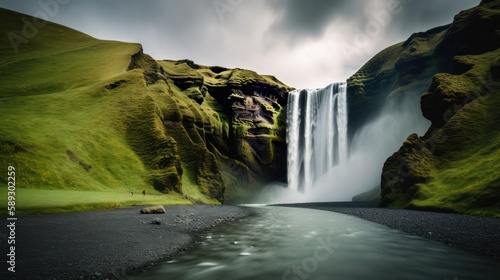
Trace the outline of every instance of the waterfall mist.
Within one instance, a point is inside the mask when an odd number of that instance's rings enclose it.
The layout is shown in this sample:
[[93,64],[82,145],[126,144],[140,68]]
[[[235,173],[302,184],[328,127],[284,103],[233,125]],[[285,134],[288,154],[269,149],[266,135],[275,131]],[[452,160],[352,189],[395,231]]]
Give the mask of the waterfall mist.
[[[349,201],[356,195],[374,188],[380,186],[381,175],[384,162],[393,153],[397,151],[408,136],[413,133],[421,135],[429,128],[430,122],[422,116],[418,94],[406,94],[405,96],[389,97],[379,114],[356,131],[353,138],[346,140],[345,144],[348,148],[343,156],[342,140],[340,140],[339,133],[347,135],[347,131],[339,130],[339,118],[347,115],[334,99],[338,100],[345,84],[333,84],[324,89],[316,90],[302,90],[302,95],[291,94],[292,101],[289,105],[296,106],[288,108],[288,121],[291,126],[287,132],[288,150],[289,183],[287,190],[273,191],[279,202],[343,201]],[[319,102],[292,102],[300,100],[319,100]],[[332,95],[332,89],[341,88]],[[305,105],[314,107],[302,108],[296,108]],[[336,154],[331,155],[330,150]]]

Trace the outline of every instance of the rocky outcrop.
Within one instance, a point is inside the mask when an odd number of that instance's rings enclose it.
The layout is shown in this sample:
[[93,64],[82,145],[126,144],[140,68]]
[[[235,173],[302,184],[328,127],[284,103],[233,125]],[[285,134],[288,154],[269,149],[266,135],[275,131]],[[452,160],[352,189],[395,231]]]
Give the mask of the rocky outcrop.
[[208,92],[220,105],[228,126],[226,143],[214,143],[215,147],[224,155],[236,160],[233,165],[238,162],[242,164],[260,181],[286,181],[286,110],[287,94],[290,89],[273,77],[258,76],[254,71],[239,69],[234,69],[221,72],[215,76],[215,81],[209,81],[206,85]]
[[[369,72],[372,78],[361,81],[355,77],[368,77],[366,66],[362,72],[351,79],[351,98],[363,107],[363,98],[360,89],[365,89],[369,93],[373,93],[376,87],[384,84],[404,86],[416,89],[418,84],[427,85],[428,89],[423,91],[421,98],[421,107],[423,115],[433,123],[423,138],[414,134],[409,136],[400,149],[385,161],[381,182],[381,206],[427,209],[495,216],[499,209],[500,177],[496,167],[500,164],[497,150],[500,146],[500,137],[497,126],[500,116],[498,112],[500,83],[498,72],[500,65],[500,31],[496,23],[500,21],[500,1],[483,1],[479,6],[460,13],[450,26],[412,35],[405,43],[396,45],[380,53],[389,61],[396,61],[393,68],[386,62],[377,64],[377,58],[367,64],[372,69],[384,69],[377,72]],[[422,54],[409,59],[415,62],[416,66],[403,59],[408,51]],[[397,57],[383,54],[389,50],[395,51]],[[389,79],[381,79],[380,73],[388,73]],[[398,87],[394,87],[392,94],[398,91]],[[425,50],[420,52],[418,45]]]
[[[412,95],[419,96],[428,90],[431,83],[435,85],[445,79],[445,75],[434,77],[438,73],[461,74],[467,69],[467,62],[455,56],[480,54],[497,49],[500,33],[496,24],[499,1],[482,1],[480,6],[462,12],[456,16],[452,24],[431,29],[427,31],[413,34],[406,41],[392,46],[382,51],[366,63],[361,69],[348,79],[349,128],[350,134],[354,133],[358,128],[376,115],[387,98],[392,98],[404,95]],[[449,98],[445,96],[438,101],[428,100],[433,104],[424,114],[428,117],[438,120],[449,104],[440,104]],[[454,95],[453,91],[445,94]],[[456,98],[466,98],[462,95]],[[439,88],[437,94],[442,93]],[[438,115],[432,118],[431,114]]]
[[[493,69],[498,66],[499,50],[467,58],[475,62],[471,69],[460,75],[438,74],[428,92],[422,96],[422,112],[432,120],[432,126],[423,138],[412,135],[406,140],[401,149],[389,158],[384,165],[382,180],[382,197],[381,204],[385,206],[397,206],[482,214],[499,208],[500,178],[495,166],[500,164],[497,151],[500,146],[500,136],[496,126],[500,117],[497,109],[500,104],[500,79],[493,77]],[[444,92],[455,92],[443,100]],[[432,108],[440,113],[430,115],[425,112],[432,112]],[[438,111],[438,107],[434,103],[440,104],[443,108]],[[429,95],[434,98],[435,102],[429,101]]]
[[[189,60],[173,61],[169,60],[155,61],[146,54],[133,55],[129,70],[137,69],[144,72],[144,79],[157,110],[153,112],[161,125],[156,130],[168,141],[151,151],[166,165],[155,168],[153,180],[157,189],[174,190],[181,193],[185,191],[183,185],[192,188],[198,188],[202,194],[222,202],[229,197],[229,200],[249,196],[257,186],[270,181],[286,181],[286,129],[285,110],[287,93],[290,89],[273,77],[259,75],[253,71],[241,69],[229,69],[217,66],[213,67],[198,65]],[[151,158],[146,157],[144,162],[151,163]],[[154,143],[161,143],[158,138]]]

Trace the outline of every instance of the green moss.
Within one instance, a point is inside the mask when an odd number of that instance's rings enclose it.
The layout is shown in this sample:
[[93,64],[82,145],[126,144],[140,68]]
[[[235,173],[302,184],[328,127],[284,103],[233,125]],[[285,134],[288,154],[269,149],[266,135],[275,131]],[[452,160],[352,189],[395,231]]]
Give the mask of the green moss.
[[435,77],[429,94],[446,103],[446,114],[440,114],[444,121],[441,128],[428,133],[425,137],[419,138],[415,135],[409,137],[398,152],[387,161],[384,167],[385,174],[399,174],[395,176],[386,176],[382,183],[382,204],[394,207],[404,207],[499,217],[500,199],[500,174],[497,167],[500,163],[500,134],[497,128],[499,119],[500,93],[491,72],[494,67],[500,50],[479,55],[456,58],[468,66],[461,75],[440,74]]
[[[182,179],[187,185],[187,191],[183,189],[190,197],[194,198],[198,201],[208,202],[212,199],[222,199],[223,184],[217,169],[215,158],[207,148],[206,139],[208,133],[212,136],[222,137],[223,133],[223,125],[220,121],[219,114],[212,109],[209,104],[199,104],[188,98],[174,83],[169,81],[168,85],[163,85],[165,91],[153,95],[161,111],[178,111],[173,114],[179,116],[178,120],[165,117],[163,124],[167,134],[172,136],[178,143],[182,143],[179,147],[179,152],[182,162],[182,168],[185,172]],[[164,112],[164,116],[172,113]],[[204,195],[205,199],[201,199],[200,195]]]
[[423,186],[422,191],[424,195],[423,199],[414,199],[412,202],[415,207],[429,207],[436,206],[456,212],[500,217],[498,210],[500,206],[500,172],[497,168],[500,164],[500,134],[495,127],[500,116],[497,109],[500,104],[499,92],[498,91],[486,97],[482,97],[460,109],[444,128],[448,139],[437,151],[442,155],[437,157],[438,161],[434,168],[434,175],[428,183]]
[[164,70],[167,76],[174,78],[182,78],[201,79],[201,75],[197,72],[194,66],[195,65],[192,61],[184,60],[179,61],[169,60],[162,60],[157,62]]
[[385,206],[413,208],[493,216],[498,217],[500,187],[498,170],[499,160],[498,107],[498,90],[500,48],[494,42],[498,41],[499,34],[495,23],[500,19],[499,1],[482,1],[479,6],[462,12],[454,18],[453,24],[414,34],[406,41],[388,48],[379,53],[348,80],[349,131],[354,131],[369,118],[377,113],[377,109],[389,97],[424,93],[421,97],[422,114],[433,123],[424,137],[409,136],[400,149],[385,161],[381,184],[381,204]]

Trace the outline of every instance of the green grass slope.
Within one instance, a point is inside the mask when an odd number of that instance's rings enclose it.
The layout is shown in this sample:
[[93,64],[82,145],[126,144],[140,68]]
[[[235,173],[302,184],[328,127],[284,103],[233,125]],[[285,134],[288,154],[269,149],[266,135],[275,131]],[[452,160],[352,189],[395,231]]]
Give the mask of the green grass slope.
[[410,136],[398,152],[393,155],[385,164],[382,186],[382,203],[387,206],[426,209],[500,217],[500,173],[498,169],[500,165],[500,131],[498,130],[500,98],[500,89],[498,85],[498,76],[493,76],[491,70],[500,67],[500,50],[480,55],[467,57],[467,61],[474,65],[471,69],[460,75],[446,75],[444,79],[441,74],[434,80],[442,90],[453,91],[453,84],[457,87],[455,92],[466,94],[469,88],[470,100],[455,101],[449,113],[454,113],[442,128],[434,129],[424,136],[420,138],[415,135]]
[[[91,210],[136,204],[150,204],[195,203],[218,204],[224,202],[226,187],[238,186],[244,189],[252,184],[282,176],[286,160],[284,116],[288,87],[272,76],[262,76],[250,70],[198,65],[189,60],[171,61],[156,61],[143,52],[139,44],[99,40],[69,28],[48,22],[27,36],[23,17],[34,23],[38,20],[15,12],[0,9],[0,44],[0,169],[7,173],[8,165],[16,168],[17,194],[16,200],[18,213],[44,213]],[[2,200],[6,203],[6,188],[1,188]],[[134,188],[136,195],[130,196],[129,190]],[[144,198],[140,193],[143,189],[148,193]],[[0,183],[7,185],[6,176],[0,176],[5,182]]]
[[[155,102],[148,92],[142,70],[127,71],[133,55],[141,51],[141,45],[98,40],[81,33],[59,25],[48,23],[43,27],[26,43],[20,45],[16,54],[6,34],[13,32],[22,36],[23,23],[21,14],[1,9],[0,40],[0,167],[7,172],[7,166],[15,166],[18,194],[16,200],[19,213],[62,211],[82,209],[89,210],[112,206],[149,203],[190,203],[178,193],[157,192],[154,187],[154,172],[163,169],[152,165],[146,154],[150,148],[163,148],[168,152],[169,146],[175,146],[173,139],[167,137],[158,122]],[[133,200],[128,193],[132,187],[138,193],[144,189],[150,194],[156,194],[156,199],[144,199],[138,194]],[[6,199],[6,188],[2,187],[2,199]],[[73,204],[67,203],[74,200],[80,202]]]
[[[438,206],[443,209],[459,212],[500,217],[500,169],[500,133],[498,126],[500,115],[498,109],[500,105],[500,88],[494,84],[498,84],[498,76],[494,82],[490,70],[493,66],[500,67],[500,50],[482,55],[468,57],[475,66],[466,73],[459,76],[451,77],[454,85],[460,85],[460,79],[469,80],[468,86],[475,87],[475,100],[469,103],[464,102],[458,103],[460,107],[450,120],[446,123],[439,133],[439,138],[435,135],[430,136],[427,141],[440,141],[433,154],[439,154],[432,161],[432,175],[428,182],[420,185],[420,195],[410,203],[413,207],[427,207]],[[460,91],[465,92],[464,87]]]

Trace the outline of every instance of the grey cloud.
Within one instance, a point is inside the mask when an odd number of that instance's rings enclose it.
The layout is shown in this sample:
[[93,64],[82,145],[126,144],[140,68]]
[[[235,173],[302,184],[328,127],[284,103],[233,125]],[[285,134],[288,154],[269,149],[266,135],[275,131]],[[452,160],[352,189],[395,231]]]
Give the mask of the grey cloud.
[[[120,32],[127,28],[142,30],[154,29],[159,31],[163,30],[167,33],[178,35],[200,32],[202,32],[203,23],[208,20],[215,21],[216,17],[216,13],[207,12],[213,9],[212,0],[185,0],[181,1],[171,0],[156,0],[144,1],[122,0],[93,0],[77,1],[73,0],[64,5],[60,5],[59,12],[50,20],[76,28],[85,28],[85,24],[91,26],[101,22],[102,29],[112,28]],[[55,2],[55,0],[27,0],[23,1],[7,0],[3,0],[0,4],[0,6],[32,15],[43,9],[38,2]]]
[[320,37],[323,33],[325,29],[335,17],[343,16],[348,13],[352,14],[356,7],[356,2],[345,0],[338,0],[334,1],[328,0],[314,0],[310,1],[296,0],[291,0],[285,1],[280,0],[271,2],[271,6],[279,16],[272,26],[268,30],[269,34],[277,35],[288,38],[291,42],[304,37],[311,38]]
[[345,25],[338,28],[357,28],[361,30],[373,19],[372,15],[378,11],[373,9],[375,6],[382,10],[388,10],[388,6],[392,4],[398,7],[399,12],[391,15],[391,20],[388,26],[384,26],[388,32],[394,31],[406,38],[414,32],[424,31],[430,28],[451,23],[455,14],[462,10],[469,8],[478,4],[480,0],[442,0],[438,1],[432,0],[363,0],[314,0],[310,1],[294,0],[284,1],[276,0],[270,5],[279,16],[274,23],[268,30],[269,38],[283,38],[292,43],[305,39],[312,39],[321,37],[328,26],[335,21],[340,22],[345,21]]
[[93,0],[71,2],[68,6],[68,14],[82,13],[82,18],[88,17],[93,20],[108,22],[117,25],[121,24],[127,27],[137,27],[146,29],[151,28],[159,30],[166,30],[175,31],[176,35],[181,35],[185,32],[194,31],[202,26],[202,22],[211,14],[205,14],[204,11],[211,7],[211,1],[207,0],[203,1],[188,0],[180,1],[171,0],[167,1],[154,0],[150,1],[137,1],[109,0],[105,1]]
[[[413,33],[451,22],[459,11],[478,4],[478,0],[273,0],[75,0],[69,0],[51,20],[99,38],[142,43],[146,52],[157,59],[176,59],[189,58],[201,64],[247,68],[274,75],[295,87],[309,87],[324,86],[327,81],[346,79],[368,59],[382,49],[392,44],[406,39]],[[356,46],[354,38],[373,20],[373,14],[392,1],[400,1],[402,11],[392,16],[389,23],[381,29],[380,35],[370,37],[367,45],[362,48],[362,54],[347,58],[335,48],[339,40],[343,43]],[[0,0],[0,6],[32,15],[41,10],[38,3],[58,0]],[[236,5],[228,11],[224,11],[223,18],[217,12],[214,3]]]
[[470,8],[479,4],[480,0],[443,0],[439,1],[429,0],[418,0],[420,1],[412,0],[401,0],[403,10],[400,17],[398,16],[395,23],[396,28],[402,32],[409,31],[413,32],[424,31],[431,28],[451,23],[453,21],[453,17],[461,11]]

